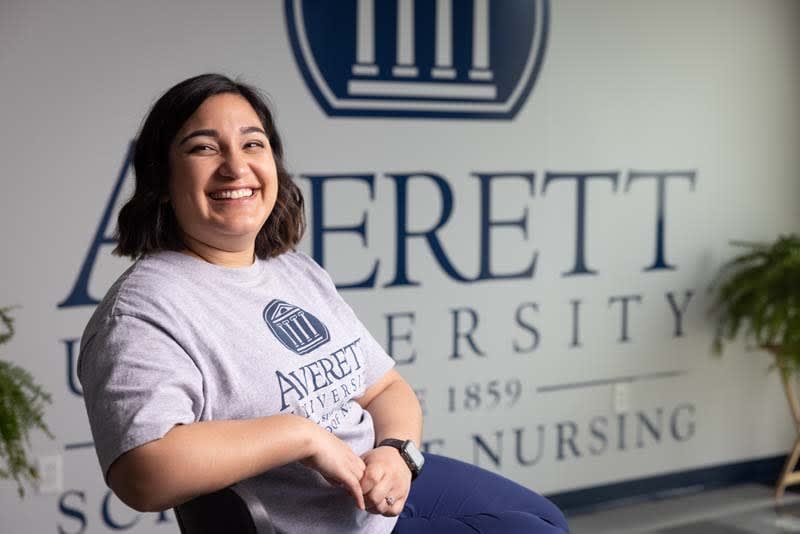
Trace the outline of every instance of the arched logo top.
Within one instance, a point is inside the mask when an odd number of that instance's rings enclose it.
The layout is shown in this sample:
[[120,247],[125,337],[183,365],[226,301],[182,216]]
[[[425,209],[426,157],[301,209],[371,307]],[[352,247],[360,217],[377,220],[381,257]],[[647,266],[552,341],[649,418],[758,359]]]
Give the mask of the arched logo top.
[[295,58],[313,95],[329,116],[417,117],[511,119],[516,115],[533,87],[544,58],[549,26],[549,0],[442,0],[428,1],[404,0],[284,0],[287,25]]
[[310,313],[298,307],[277,299],[274,299],[266,306],[263,312],[263,317],[270,330],[283,345],[290,350],[300,355],[304,355],[310,352],[329,341],[330,337],[328,330],[322,322]]

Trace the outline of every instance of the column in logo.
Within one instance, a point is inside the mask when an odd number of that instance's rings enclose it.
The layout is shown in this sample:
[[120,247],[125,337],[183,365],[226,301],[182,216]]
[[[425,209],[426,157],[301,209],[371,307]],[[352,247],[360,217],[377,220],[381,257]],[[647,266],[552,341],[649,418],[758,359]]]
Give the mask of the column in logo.
[[352,67],[352,73],[355,75],[370,76],[377,76],[379,73],[379,68],[375,63],[375,35],[374,0],[358,0],[357,6],[356,25],[357,29],[356,42],[357,61]]
[[321,335],[306,318],[304,312],[296,310],[290,317],[289,317],[280,322],[280,326],[282,331],[291,337],[295,341],[298,351],[301,351],[309,345],[314,343]]
[[488,0],[473,0],[473,41],[472,68],[469,72],[469,78],[475,80],[491,80],[493,76],[492,72],[489,68],[489,23]]
[[397,77],[416,77],[419,71],[415,65],[414,34],[414,0],[398,0],[397,5],[397,36],[396,63],[392,70],[392,74]]
[[453,67],[453,46],[452,23],[452,0],[436,0],[436,16],[435,14],[436,26],[435,65],[431,71],[432,78],[447,79],[454,79],[456,76],[456,71]]

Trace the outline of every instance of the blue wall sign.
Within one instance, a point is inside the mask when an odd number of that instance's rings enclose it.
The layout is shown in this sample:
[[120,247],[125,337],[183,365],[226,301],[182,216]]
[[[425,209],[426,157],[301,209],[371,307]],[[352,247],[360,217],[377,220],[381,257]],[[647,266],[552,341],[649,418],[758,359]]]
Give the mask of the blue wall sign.
[[549,0],[438,0],[434,2],[410,0],[285,0],[286,19],[294,55],[306,82],[317,101],[329,116],[414,117],[512,119],[524,103],[534,84],[542,64],[547,42],[549,19]]

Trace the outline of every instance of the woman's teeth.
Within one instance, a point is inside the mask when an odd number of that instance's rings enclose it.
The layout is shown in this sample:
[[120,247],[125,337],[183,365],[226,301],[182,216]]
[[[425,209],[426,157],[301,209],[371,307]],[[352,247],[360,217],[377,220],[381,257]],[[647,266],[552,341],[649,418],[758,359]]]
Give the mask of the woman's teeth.
[[248,197],[252,196],[253,190],[249,188],[245,188],[241,189],[233,190],[228,190],[210,193],[211,198],[216,200],[229,199],[236,199]]

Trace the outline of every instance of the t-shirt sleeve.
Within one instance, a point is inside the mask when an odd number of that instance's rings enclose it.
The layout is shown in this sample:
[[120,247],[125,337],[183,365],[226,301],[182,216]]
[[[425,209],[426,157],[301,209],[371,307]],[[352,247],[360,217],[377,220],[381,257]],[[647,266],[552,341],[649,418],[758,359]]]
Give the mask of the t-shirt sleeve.
[[348,318],[349,322],[354,324],[359,336],[361,348],[366,357],[367,361],[365,372],[365,384],[367,388],[377,382],[395,365],[394,361],[372,335],[366,327],[358,318],[354,311],[335,289],[331,280],[331,285],[335,294],[337,311],[341,315]]
[[377,382],[390,370],[394,367],[395,361],[388,354],[356,316],[348,304],[340,297],[343,307],[346,307],[349,311],[360,332],[360,339],[368,359],[365,376],[365,383],[367,387],[371,386]]
[[162,437],[176,425],[198,421],[203,408],[203,379],[196,365],[175,340],[162,329],[143,319],[128,315],[112,315],[103,322],[98,329],[82,346],[78,370],[96,451],[103,474],[107,478],[108,469],[120,455],[139,446]]
[[363,323],[359,319],[354,311],[339,293],[330,275],[310,257],[301,253],[295,253],[298,260],[305,264],[311,275],[323,287],[331,306],[341,318],[353,325],[360,339],[361,348],[367,359],[365,375],[365,386],[369,387],[379,381],[395,364],[394,360],[375,339]]

